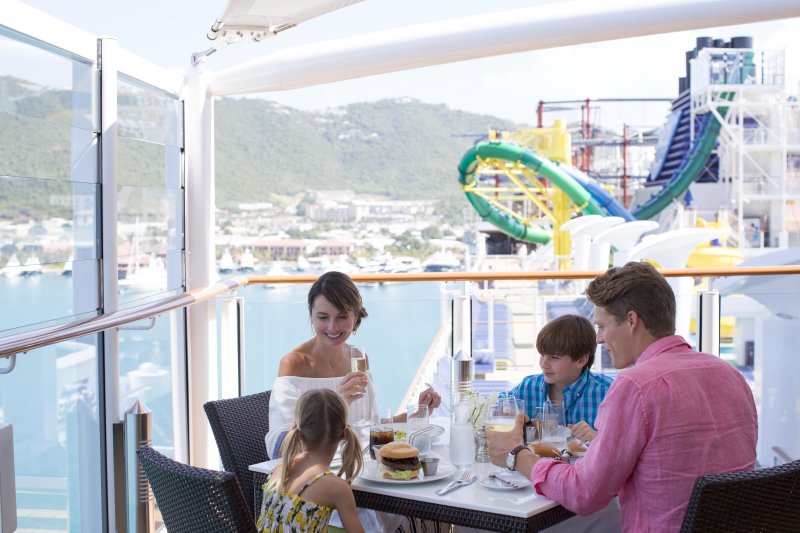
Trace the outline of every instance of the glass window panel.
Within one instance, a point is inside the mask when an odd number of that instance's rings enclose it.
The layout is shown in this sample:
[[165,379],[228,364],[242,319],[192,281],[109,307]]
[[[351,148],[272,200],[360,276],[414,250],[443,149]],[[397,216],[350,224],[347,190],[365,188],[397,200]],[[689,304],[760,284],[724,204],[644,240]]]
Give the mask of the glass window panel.
[[797,325],[800,318],[800,307],[796,304],[800,298],[800,286],[792,275],[782,276],[741,276],[715,280],[712,287],[722,294],[720,305],[720,357],[739,369],[753,392],[758,416],[757,462],[764,467],[785,462],[783,454],[795,459],[800,458],[800,359],[796,357]]
[[0,222],[0,266],[6,267],[14,254],[21,265],[28,261],[45,266],[45,272],[53,272],[63,267],[62,263],[71,260],[95,260],[99,258],[96,228],[99,185],[41,179],[0,177],[0,200],[3,218]]
[[183,107],[181,102],[174,96],[155,88],[132,79],[124,75],[120,75],[118,83],[118,113],[119,135],[123,137],[179,147],[183,147]]
[[179,170],[180,160],[176,155],[175,150],[170,150],[164,145],[129,138],[119,137],[118,184],[124,186],[132,186],[162,188],[172,188],[176,186],[180,186],[180,182],[174,183],[176,164]]
[[0,112],[14,115],[44,119],[85,130],[98,131],[98,115],[95,111],[98,82],[97,71],[89,61],[71,55],[55,54],[55,49],[0,28]]
[[177,310],[158,317],[152,329],[146,330],[131,330],[121,329],[119,333],[120,353],[120,407],[123,413],[137,400],[142,401],[152,412],[153,446],[170,457],[174,457],[175,440],[180,428],[174,426],[174,421],[180,419],[174,408],[174,394],[185,389],[181,385],[183,379],[178,372],[185,358],[185,315],[183,310]]
[[118,229],[118,251],[120,304],[139,304],[179,292],[183,285],[182,265],[183,235],[183,191],[136,187],[120,187],[118,195],[119,216]]
[[97,135],[93,132],[72,127],[67,123],[55,122],[50,120],[9,114],[0,112],[0,175],[46,178],[87,182],[97,182]]
[[18,357],[15,370],[11,373],[0,377],[0,421],[12,424],[14,433],[18,523],[19,531],[103,531],[102,518],[98,504],[104,497],[101,490],[100,431],[97,336],[89,336],[32,351]]

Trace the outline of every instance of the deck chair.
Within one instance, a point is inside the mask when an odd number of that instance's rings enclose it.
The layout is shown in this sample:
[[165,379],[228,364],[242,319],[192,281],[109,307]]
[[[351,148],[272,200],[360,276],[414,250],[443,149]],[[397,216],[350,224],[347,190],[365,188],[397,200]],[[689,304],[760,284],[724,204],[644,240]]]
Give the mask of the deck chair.
[[194,467],[173,460],[145,445],[137,451],[138,458],[152,489],[166,528],[171,533],[194,533],[200,531],[211,533],[256,533],[256,526],[235,476],[229,472],[223,472]]
[[250,465],[268,460],[264,438],[269,428],[269,409],[270,391],[240,397],[206,402],[204,406],[220,455],[225,470],[234,474],[242,489],[252,517],[257,511],[254,500],[253,472],[248,469]]
[[798,531],[800,524],[800,460],[782,465],[751,471],[701,476],[696,481],[681,529],[682,533],[703,532],[757,531],[762,533]]

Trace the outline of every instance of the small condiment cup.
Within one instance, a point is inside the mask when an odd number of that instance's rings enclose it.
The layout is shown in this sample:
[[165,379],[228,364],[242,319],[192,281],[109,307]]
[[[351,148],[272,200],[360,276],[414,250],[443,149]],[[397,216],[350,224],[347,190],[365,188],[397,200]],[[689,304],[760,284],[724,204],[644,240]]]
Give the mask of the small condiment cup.
[[426,476],[431,476],[436,475],[437,469],[438,471],[439,458],[433,457],[425,457],[420,460],[422,466],[423,474]]

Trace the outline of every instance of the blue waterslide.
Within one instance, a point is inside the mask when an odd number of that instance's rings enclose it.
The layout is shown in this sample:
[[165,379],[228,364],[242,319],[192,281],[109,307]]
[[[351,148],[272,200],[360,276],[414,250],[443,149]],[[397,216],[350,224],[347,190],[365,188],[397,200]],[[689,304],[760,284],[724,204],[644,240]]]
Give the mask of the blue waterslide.
[[624,207],[621,203],[614,198],[594,179],[582,171],[572,166],[556,162],[554,163],[584,187],[601,208],[610,215],[622,217],[626,222],[636,220],[629,210]]

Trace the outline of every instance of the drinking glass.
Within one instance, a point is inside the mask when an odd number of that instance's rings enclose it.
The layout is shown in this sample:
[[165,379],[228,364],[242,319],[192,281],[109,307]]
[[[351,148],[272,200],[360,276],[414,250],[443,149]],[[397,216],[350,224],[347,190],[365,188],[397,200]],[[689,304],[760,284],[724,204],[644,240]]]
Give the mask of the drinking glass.
[[510,397],[506,397],[499,400],[491,409],[488,417],[486,421],[486,428],[495,431],[509,431],[513,430],[516,420],[516,415],[520,412],[518,403],[516,398]]
[[414,405],[409,405],[407,408],[407,422],[408,442],[417,448],[422,456],[430,452],[431,444],[431,437],[429,432],[423,433],[416,436],[412,443],[412,435],[416,432],[429,426],[429,405],[423,405],[418,406]]
[[564,442],[569,433],[566,427],[564,407],[563,402],[556,402],[546,401],[543,407],[542,434],[542,440],[560,444]]
[[[362,428],[369,424],[366,414],[370,404],[368,396],[370,388],[366,387],[362,392],[362,397],[352,403],[355,419],[351,424],[358,428]],[[368,361],[366,352],[363,348],[356,346],[350,346],[350,355],[351,371],[356,372],[361,372],[366,373],[367,379],[369,379],[368,368]]]
[[369,450],[371,458],[376,459],[375,455],[374,446],[380,446],[388,443],[394,441],[394,433],[392,413],[390,409],[380,410],[374,413],[370,422],[369,439]]
[[412,432],[416,430],[421,429],[427,426],[429,422],[429,405],[423,405],[418,406],[414,405],[409,405],[407,408],[407,417],[408,429],[412,431]]
[[458,467],[471,465],[474,461],[475,457],[475,441],[474,428],[469,418],[472,406],[465,401],[461,401],[453,407],[450,431],[449,456],[452,464]]

